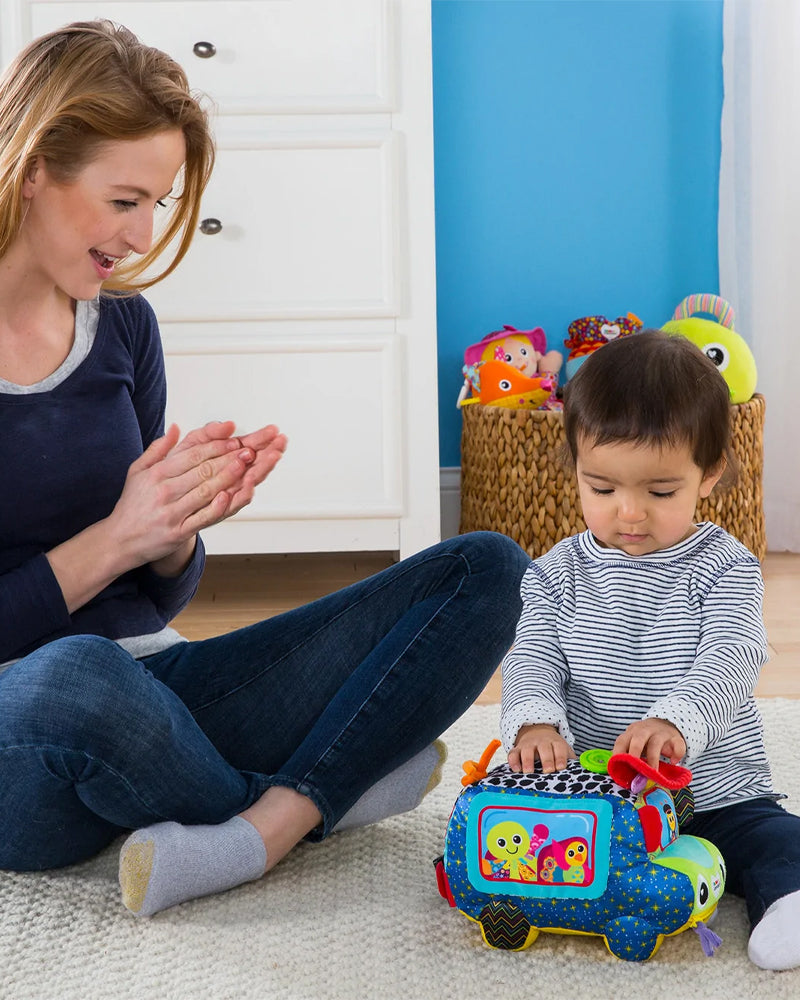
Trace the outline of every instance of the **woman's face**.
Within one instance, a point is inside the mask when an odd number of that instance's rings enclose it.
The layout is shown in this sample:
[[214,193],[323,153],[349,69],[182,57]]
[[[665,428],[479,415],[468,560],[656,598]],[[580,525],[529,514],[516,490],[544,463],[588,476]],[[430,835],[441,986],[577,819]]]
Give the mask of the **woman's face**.
[[27,212],[18,237],[18,248],[25,258],[25,279],[36,280],[45,288],[54,286],[73,299],[93,299],[119,262],[130,253],[144,254],[152,246],[153,218],[159,202],[170,192],[185,157],[185,143],[182,131],[175,129],[128,141],[110,141],[102,145],[94,159],[72,180],[61,183],[51,174],[41,157],[36,160],[23,185],[23,195],[27,203]]

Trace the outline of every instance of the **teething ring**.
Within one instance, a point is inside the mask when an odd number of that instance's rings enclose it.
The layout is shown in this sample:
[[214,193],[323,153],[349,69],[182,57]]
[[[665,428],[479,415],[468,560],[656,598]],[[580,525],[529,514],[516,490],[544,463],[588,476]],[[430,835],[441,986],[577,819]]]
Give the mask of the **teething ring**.
[[601,774],[608,774],[608,761],[612,755],[610,751],[599,749],[590,749],[582,753],[579,759],[582,767],[591,772]]

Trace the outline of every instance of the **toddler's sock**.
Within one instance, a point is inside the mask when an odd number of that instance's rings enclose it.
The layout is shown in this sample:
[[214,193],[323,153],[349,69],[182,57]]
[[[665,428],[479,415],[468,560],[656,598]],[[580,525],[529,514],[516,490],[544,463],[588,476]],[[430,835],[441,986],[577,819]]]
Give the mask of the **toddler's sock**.
[[388,774],[365,792],[339,821],[334,828],[334,833],[375,823],[385,818],[411,810],[418,806],[426,794],[439,784],[443,765],[447,757],[447,750],[444,743],[438,739],[398,768]]
[[748,946],[748,955],[752,962],[761,968],[774,971],[779,971],[794,968],[800,965],[800,891],[795,891],[778,899],[770,905],[751,933]]
[[173,822],[163,822],[134,832],[124,843],[120,854],[119,877],[123,904],[137,916],[149,916],[165,908],[205,895],[223,891],[263,875],[266,867],[266,852],[262,839],[253,825],[237,816],[219,825],[183,825]]

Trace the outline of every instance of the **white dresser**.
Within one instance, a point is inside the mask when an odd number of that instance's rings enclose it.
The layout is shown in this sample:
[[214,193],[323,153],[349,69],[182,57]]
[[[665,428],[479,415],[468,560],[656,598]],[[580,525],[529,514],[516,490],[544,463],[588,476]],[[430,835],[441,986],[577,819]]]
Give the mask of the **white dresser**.
[[104,17],[126,25],[148,43],[168,51],[185,67],[193,87],[210,96],[219,158],[203,204],[201,230],[177,272],[147,293],[161,323],[169,381],[168,418],[187,430],[210,419],[234,418],[242,431],[274,421],[290,438],[287,455],[251,505],[235,518],[204,533],[209,553],[394,550],[403,557],[437,540],[439,532],[430,0],[88,0],[1,0],[0,55],[4,64],[31,38],[70,21]]

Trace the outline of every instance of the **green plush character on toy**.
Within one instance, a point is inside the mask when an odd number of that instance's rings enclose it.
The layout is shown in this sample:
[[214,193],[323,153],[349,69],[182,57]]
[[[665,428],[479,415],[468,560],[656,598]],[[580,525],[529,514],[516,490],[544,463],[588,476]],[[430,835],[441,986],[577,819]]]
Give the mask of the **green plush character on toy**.
[[[726,300],[712,294],[693,294],[684,299],[677,307],[671,320],[663,325],[662,329],[668,333],[681,335],[696,345],[715,363],[729,387],[732,404],[747,402],[755,391],[757,376],[755,359],[746,342],[733,328],[734,320],[734,310]],[[702,318],[699,314],[705,314],[716,319]]]

